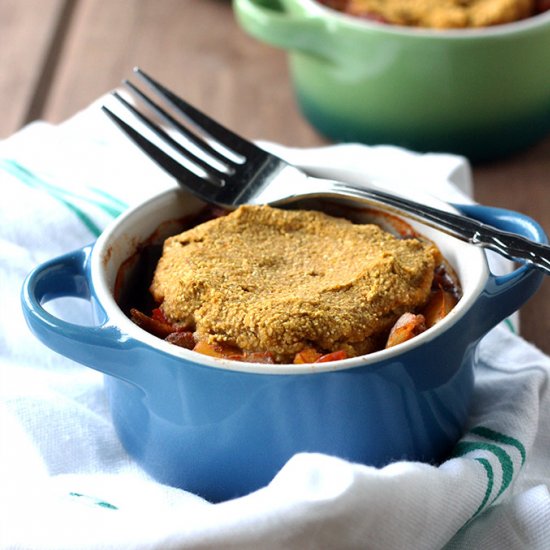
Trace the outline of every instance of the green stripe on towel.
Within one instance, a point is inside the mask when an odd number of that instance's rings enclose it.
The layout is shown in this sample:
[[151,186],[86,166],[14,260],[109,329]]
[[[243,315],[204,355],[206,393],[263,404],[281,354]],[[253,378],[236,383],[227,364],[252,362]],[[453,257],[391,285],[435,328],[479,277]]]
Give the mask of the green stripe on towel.
[[526,450],[523,444],[518,440],[510,436],[508,436],[483,426],[479,426],[470,430],[470,433],[480,436],[498,443],[509,445],[517,448],[521,455],[522,459],[522,466],[525,462],[526,458]]
[[118,507],[110,503],[103,500],[80,493],[76,492],[71,492],[68,494],[72,497],[82,498],[83,499],[91,504],[99,506],[99,507],[111,510],[118,510]]
[[487,485],[484,497],[478,508],[475,512],[472,517],[474,517],[482,511],[486,505],[489,499],[493,489],[494,481],[494,474],[493,469],[490,463],[487,459],[483,458],[476,458],[475,460],[482,464],[486,471],[487,475]]
[[500,489],[493,501],[497,499],[508,487],[513,479],[514,469],[513,461],[506,451],[497,445],[490,443],[478,441],[461,441],[456,446],[453,455],[456,457],[460,457],[475,451],[484,451],[492,453],[499,461],[502,469],[502,480]]
[[54,185],[45,181],[17,162],[11,159],[0,159],[0,167],[17,178],[21,182],[31,187],[42,190],[46,192],[76,215],[92,234],[97,237],[103,231],[93,220],[76,202],[81,201],[99,209],[110,217],[114,218],[121,214],[126,207],[124,203],[118,199],[99,189],[90,187],[88,189],[98,197],[97,199]]

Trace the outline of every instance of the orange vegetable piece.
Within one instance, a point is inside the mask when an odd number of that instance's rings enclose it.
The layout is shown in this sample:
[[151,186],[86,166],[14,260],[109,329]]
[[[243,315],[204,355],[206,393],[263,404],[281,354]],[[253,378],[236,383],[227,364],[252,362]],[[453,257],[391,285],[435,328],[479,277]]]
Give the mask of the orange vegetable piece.
[[456,305],[457,301],[456,297],[450,293],[440,288],[432,292],[428,302],[422,311],[426,321],[427,328],[431,327],[444,318],[453,308]]
[[237,360],[244,360],[244,355],[241,350],[230,345],[218,343],[211,343],[204,340],[199,340],[193,348],[193,351],[214,357]]
[[318,352],[313,348],[305,348],[296,354],[293,361],[294,364],[303,364],[316,362],[323,355]]
[[425,331],[426,329],[426,324],[424,316],[420,314],[416,315],[408,312],[401,315],[394,325],[391,330],[385,347],[389,348],[402,343]]
[[194,345],[193,351],[207,355],[212,357],[216,357],[220,358],[224,357],[223,349],[221,346],[204,341],[199,341]]

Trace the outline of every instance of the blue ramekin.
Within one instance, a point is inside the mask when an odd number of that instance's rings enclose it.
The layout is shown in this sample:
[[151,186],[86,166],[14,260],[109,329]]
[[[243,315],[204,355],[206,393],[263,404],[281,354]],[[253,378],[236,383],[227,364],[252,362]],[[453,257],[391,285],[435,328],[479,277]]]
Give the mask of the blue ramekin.
[[[405,344],[361,357],[317,365],[259,365],[211,358],[167,343],[138,328],[123,313],[114,299],[115,279],[121,265],[161,223],[196,211],[202,203],[179,189],[164,192],[118,218],[94,244],[44,263],[28,275],[22,290],[22,305],[29,328],[46,346],[67,357],[104,373],[114,426],[127,452],[156,480],[194,492],[211,501],[221,501],[249,493],[266,485],[294,453],[318,451],[376,467],[401,459],[438,463],[448,455],[464,429],[473,391],[477,344],[490,329],[519,308],[538,288],[543,275],[525,264],[508,275],[492,275],[482,250],[425,227],[419,229],[435,241],[459,274],[465,292],[461,301],[442,322]],[[465,214],[543,243],[547,238],[536,222],[515,212],[478,206],[459,206]],[[83,326],[65,321],[43,309],[47,301],[65,297],[80,297],[93,303],[96,326]]]

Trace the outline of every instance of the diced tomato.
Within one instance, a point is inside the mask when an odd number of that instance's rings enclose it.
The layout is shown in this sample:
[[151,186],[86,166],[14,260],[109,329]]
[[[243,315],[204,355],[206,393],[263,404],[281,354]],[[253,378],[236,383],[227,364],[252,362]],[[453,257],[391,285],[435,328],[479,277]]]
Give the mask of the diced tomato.
[[159,307],[152,309],[152,315],[151,313],[152,318],[158,321],[163,323],[170,324],[170,322],[168,321],[160,307]]

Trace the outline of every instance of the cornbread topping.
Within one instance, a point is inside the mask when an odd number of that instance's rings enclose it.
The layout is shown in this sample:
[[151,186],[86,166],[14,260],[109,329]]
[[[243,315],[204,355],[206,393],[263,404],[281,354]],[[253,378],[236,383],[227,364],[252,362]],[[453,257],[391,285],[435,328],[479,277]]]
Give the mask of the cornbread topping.
[[377,20],[391,24],[445,29],[450,28],[483,27],[512,22],[529,17],[543,10],[543,3],[537,0],[318,0],[322,3],[349,14]]
[[414,238],[400,240],[373,224],[356,224],[315,211],[282,210],[266,206],[243,206],[230,214],[208,221],[166,240],[151,286],[152,295],[160,307],[163,321],[180,331],[192,331],[196,341],[225,345],[243,352],[273,354],[276,362],[291,362],[300,351],[311,349],[326,353],[344,350],[346,356],[368,353],[382,347],[390,329],[403,313],[413,311],[426,304],[431,294],[435,268],[441,261],[441,255],[433,244]]

